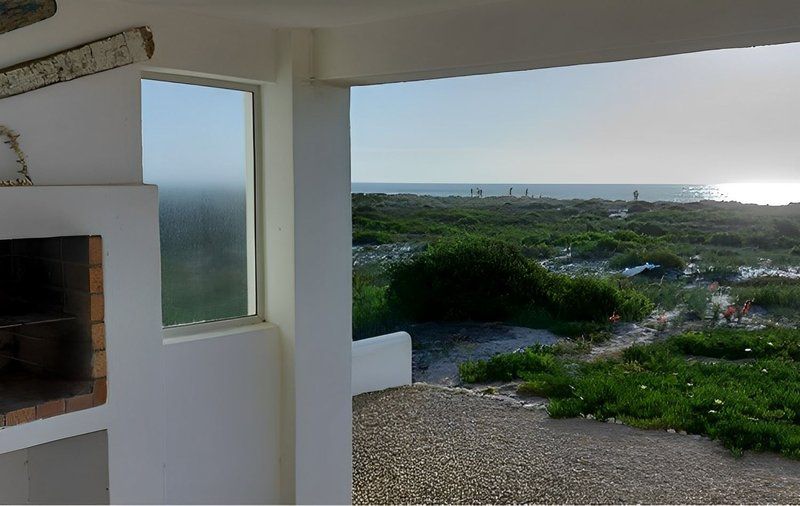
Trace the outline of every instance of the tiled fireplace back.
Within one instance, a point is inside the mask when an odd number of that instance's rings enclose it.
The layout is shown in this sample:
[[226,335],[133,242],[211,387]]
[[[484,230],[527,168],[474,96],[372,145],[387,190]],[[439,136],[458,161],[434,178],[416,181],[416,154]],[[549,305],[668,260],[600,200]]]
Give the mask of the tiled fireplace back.
[[101,236],[77,236],[39,239],[19,239],[0,241],[0,427],[14,425],[105,404],[107,393],[103,281],[103,250]]

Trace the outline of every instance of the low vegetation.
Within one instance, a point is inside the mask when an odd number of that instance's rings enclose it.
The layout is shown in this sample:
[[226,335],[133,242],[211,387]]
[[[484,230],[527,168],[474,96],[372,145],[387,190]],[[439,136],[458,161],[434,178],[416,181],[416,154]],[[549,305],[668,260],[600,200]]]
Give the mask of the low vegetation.
[[514,246],[498,241],[468,238],[435,243],[426,251],[405,262],[390,267],[388,291],[389,303],[402,315],[414,321],[459,320],[504,320],[529,305],[542,304],[547,294],[551,276],[543,267],[528,260]]
[[675,336],[662,343],[630,347],[617,359],[603,359],[587,362],[577,361],[556,353],[557,348],[535,347],[516,353],[498,355],[486,361],[466,362],[460,366],[461,380],[468,383],[498,381],[521,380],[520,393],[548,397],[550,416],[558,418],[590,415],[599,420],[615,419],[636,427],[651,429],[669,429],[704,435],[720,441],[736,455],[748,450],[778,452],[791,458],[800,458],[800,347],[800,329],[768,329],[763,331],[723,330],[691,333]]
[[591,277],[572,277],[551,273],[537,263],[526,258],[518,248],[501,241],[471,238],[435,243],[426,251],[407,261],[394,265],[389,272],[388,299],[389,307],[403,317],[413,321],[467,320],[490,321],[505,321],[532,310],[549,315],[551,320],[605,322],[615,313],[621,319],[632,321],[641,319],[652,311],[653,305],[648,298],[633,290],[622,289],[612,281]]
[[786,310],[795,311],[800,310],[800,279],[772,278],[758,278],[753,280],[737,284],[733,289],[733,293],[736,298],[740,300],[751,300],[759,306],[769,309]]
[[[584,336],[602,326],[616,311],[621,320],[636,321],[649,314],[653,306],[662,313],[679,309],[681,321],[716,320],[728,307],[713,305],[708,287],[715,282],[731,286],[731,304],[749,300],[778,316],[795,320],[800,304],[800,283],[774,277],[751,283],[738,283],[742,266],[757,267],[768,258],[770,268],[792,267],[800,263],[800,205],[773,207],[711,202],[681,204],[592,200],[563,200],[503,197],[477,198],[355,194],[353,198],[354,245],[367,250],[378,245],[399,245],[426,252],[420,260],[391,258],[372,265],[357,265],[355,283],[371,283],[374,287],[354,286],[354,332],[358,337],[393,326],[377,324],[380,314],[387,322],[451,319],[507,321],[520,325],[552,329],[561,335]],[[538,264],[544,260],[558,273],[560,265],[585,262],[591,277],[543,273]],[[623,269],[646,263],[661,265],[659,270],[627,279],[618,275]],[[480,240],[492,246],[479,247]]]
[[[592,200],[566,200],[501,197],[482,198],[363,194],[354,194],[353,199],[354,244],[374,244],[420,242],[431,243],[437,240],[470,235],[499,240],[517,246],[529,258],[547,258],[566,253],[575,258],[613,260],[613,268],[621,269],[647,261],[680,270],[692,258],[698,271],[719,279],[735,273],[741,265],[757,265],[762,258],[770,258],[775,266],[796,265],[800,244],[800,205],[772,207],[708,201],[684,204]],[[620,217],[620,210],[627,210],[626,217]]]

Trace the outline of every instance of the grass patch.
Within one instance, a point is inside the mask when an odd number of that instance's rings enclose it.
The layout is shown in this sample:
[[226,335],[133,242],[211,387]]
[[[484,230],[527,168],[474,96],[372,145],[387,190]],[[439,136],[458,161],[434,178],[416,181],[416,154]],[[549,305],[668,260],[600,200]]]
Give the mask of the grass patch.
[[[800,329],[769,329],[764,331],[712,331],[675,336],[664,343],[631,347],[618,359],[606,359],[590,362],[576,362],[555,353],[552,348],[534,347],[519,353],[499,355],[485,361],[466,362],[460,366],[462,381],[469,382],[523,380],[520,392],[549,397],[549,414],[556,418],[592,415],[601,421],[613,417],[633,426],[649,429],[670,429],[708,436],[719,441],[737,455],[747,450],[777,452],[792,458],[800,458],[800,368],[797,361],[800,356]],[[750,358],[741,362],[713,362],[689,359],[687,354],[729,359]]]

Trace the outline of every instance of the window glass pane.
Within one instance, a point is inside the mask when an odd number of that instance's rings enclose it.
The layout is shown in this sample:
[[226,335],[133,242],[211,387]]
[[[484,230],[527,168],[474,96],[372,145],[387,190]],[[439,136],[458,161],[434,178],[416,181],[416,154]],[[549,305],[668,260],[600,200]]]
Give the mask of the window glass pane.
[[251,92],[152,80],[142,80],[143,151],[144,181],[159,186],[162,271],[163,325],[168,326],[234,318],[255,314],[255,267],[253,135],[253,98]]

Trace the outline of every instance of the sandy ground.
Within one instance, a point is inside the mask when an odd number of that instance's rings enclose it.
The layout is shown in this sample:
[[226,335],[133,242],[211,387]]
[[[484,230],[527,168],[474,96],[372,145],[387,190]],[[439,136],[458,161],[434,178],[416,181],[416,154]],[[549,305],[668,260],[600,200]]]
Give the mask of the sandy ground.
[[468,360],[486,359],[498,353],[510,352],[537,344],[549,345],[555,343],[559,338],[547,330],[539,330],[492,323],[431,323],[414,325],[408,329],[413,338],[412,377],[415,382],[452,386],[460,384],[457,365]]
[[354,503],[649,503],[800,503],[800,462],[769,454],[749,454],[736,459],[718,443],[699,437],[644,430],[583,419],[554,420],[540,410],[525,409],[516,404],[458,390],[420,385],[357,396],[354,400]]

